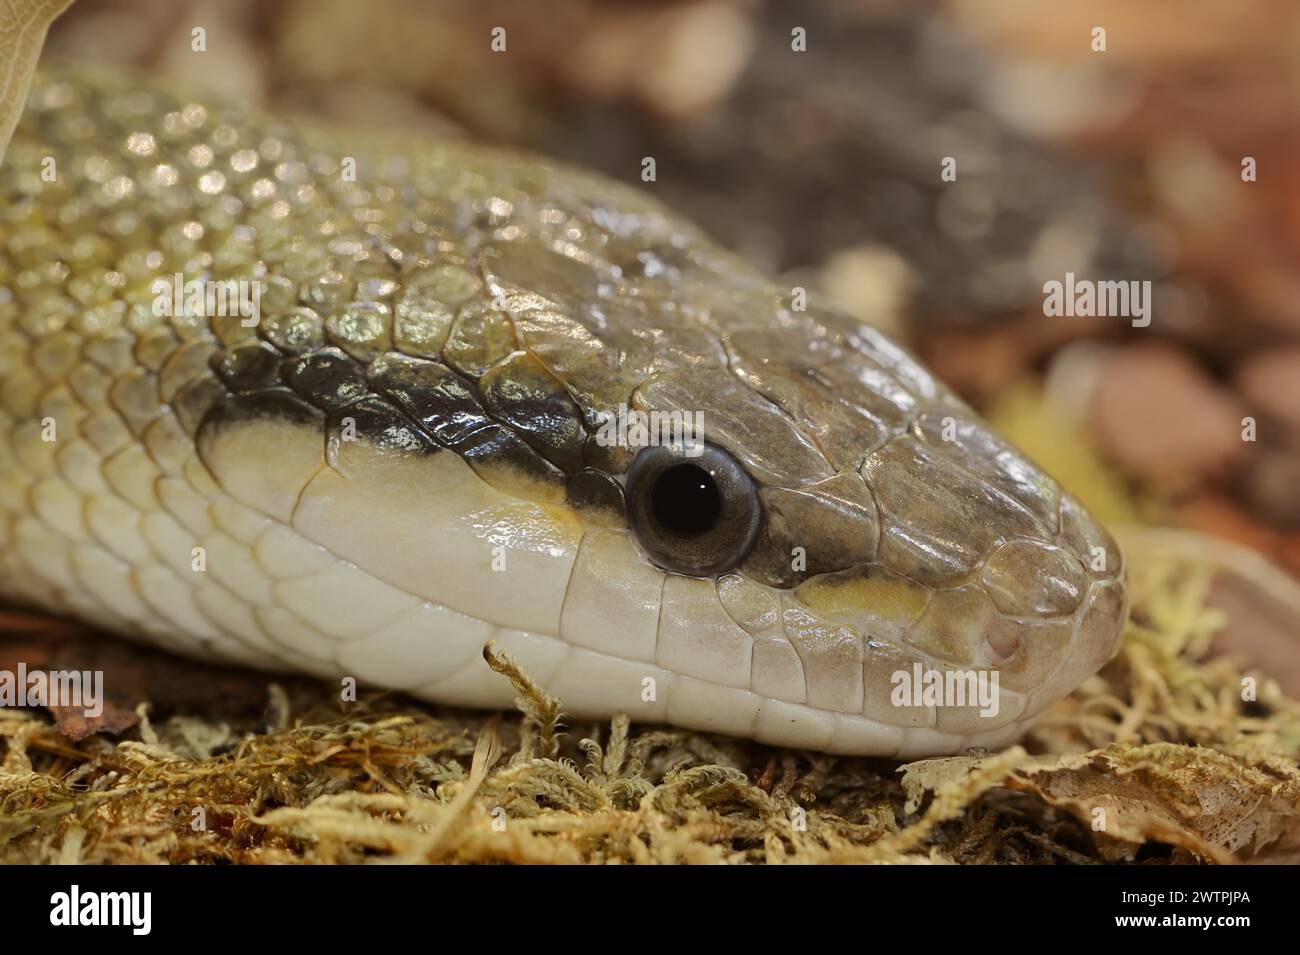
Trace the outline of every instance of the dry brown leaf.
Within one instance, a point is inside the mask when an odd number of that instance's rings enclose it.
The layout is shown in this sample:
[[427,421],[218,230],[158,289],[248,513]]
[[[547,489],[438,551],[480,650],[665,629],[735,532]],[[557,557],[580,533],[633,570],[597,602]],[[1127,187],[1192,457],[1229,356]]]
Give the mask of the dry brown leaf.
[[82,708],[47,706],[62,736],[78,741],[96,733],[118,734],[139,723],[138,706],[146,701],[162,713],[185,709],[219,709],[236,714],[258,714],[266,704],[267,678],[264,674],[180,658],[145,646],[124,642],[72,622],[46,616],[0,608],[0,671],[16,672],[21,663],[29,673],[38,670],[103,671],[103,711],[97,716],[86,716]]
[[1273,767],[1253,766],[1213,750],[1159,743],[1140,746],[1116,744],[1103,751],[1059,757],[1055,764],[1015,771],[1005,783],[1012,789],[1035,794],[1048,803],[1068,810],[1091,828],[1098,819],[1104,836],[1138,845],[1153,840],[1180,847],[1212,862],[1231,863],[1255,856],[1276,843],[1289,844],[1300,832],[1300,778],[1293,772],[1284,776]]

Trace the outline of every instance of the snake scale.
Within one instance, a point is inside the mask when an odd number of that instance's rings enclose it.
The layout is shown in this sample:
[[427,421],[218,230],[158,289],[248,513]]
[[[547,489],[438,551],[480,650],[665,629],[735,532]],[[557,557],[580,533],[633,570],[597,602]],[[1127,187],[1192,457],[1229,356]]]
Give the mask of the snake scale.
[[[616,714],[836,753],[913,757],[1004,745],[1114,654],[1128,607],[1122,559],[1111,537],[1083,508],[882,332],[813,302],[798,309],[791,294],[637,189],[539,159],[473,145],[315,129],[238,108],[184,98],[138,77],[63,67],[39,73],[0,178],[0,594],[200,659],[362,681],[453,706],[507,707],[515,691],[482,658],[491,639],[577,718]],[[621,409],[698,416],[704,441],[695,447],[608,439],[602,428]],[[207,313],[214,299],[175,309],[158,290],[172,280],[256,283],[261,302],[254,317]],[[901,674],[996,674],[994,707],[897,694]]]

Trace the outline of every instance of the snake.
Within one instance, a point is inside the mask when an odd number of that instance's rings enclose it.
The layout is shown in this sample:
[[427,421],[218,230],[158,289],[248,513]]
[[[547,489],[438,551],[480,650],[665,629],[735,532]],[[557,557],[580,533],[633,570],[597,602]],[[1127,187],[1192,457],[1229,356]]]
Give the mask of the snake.
[[[1115,655],[1129,606],[1122,553],[1101,523],[886,333],[764,274],[653,197],[651,184],[619,181],[508,149],[408,133],[328,127],[177,92],[133,73],[60,64],[40,69],[0,175],[0,596],[199,660],[373,686],[456,708],[508,709],[518,691],[484,660],[491,643],[575,719],[628,718],[831,754],[916,758],[1006,746]],[[988,678],[985,705],[899,688],[933,675]],[[699,424],[693,443],[643,423]]]

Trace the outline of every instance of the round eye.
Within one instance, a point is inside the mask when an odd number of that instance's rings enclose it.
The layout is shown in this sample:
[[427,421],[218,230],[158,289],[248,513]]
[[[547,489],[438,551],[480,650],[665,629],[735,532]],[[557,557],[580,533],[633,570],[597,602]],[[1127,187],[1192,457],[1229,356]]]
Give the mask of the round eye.
[[760,526],[762,510],[753,482],[728,453],[706,444],[698,457],[689,457],[670,447],[652,446],[639,451],[627,475],[626,485],[630,523],[641,544],[654,562],[666,570],[689,576],[714,576],[730,571],[744,560],[754,543]]

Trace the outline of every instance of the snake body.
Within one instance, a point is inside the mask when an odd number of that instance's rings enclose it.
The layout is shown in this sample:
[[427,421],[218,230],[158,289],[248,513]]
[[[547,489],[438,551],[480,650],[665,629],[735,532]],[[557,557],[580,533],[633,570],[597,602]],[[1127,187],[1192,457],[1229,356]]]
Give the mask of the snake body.
[[[0,593],[192,657],[362,681],[454,706],[507,707],[515,691],[486,665],[481,650],[492,639],[576,717],[630,716],[823,751],[911,757],[1005,744],[1113,655],[1127,608],[1122,562],[1114,542],[1087,512],[883,333],[815,303],[796,309],[790,294],[637,189],[541,160],[469,145],[326,132],[179,96],[136,78],[69,68],[39,74],[0,178]],[[700,416],[703,454],[601,439],[618,408]],[[158,289],[170,279],[259,283],[256,318],[167,307]],[[895,697],[899,673],[997,673],[996,708]]]

